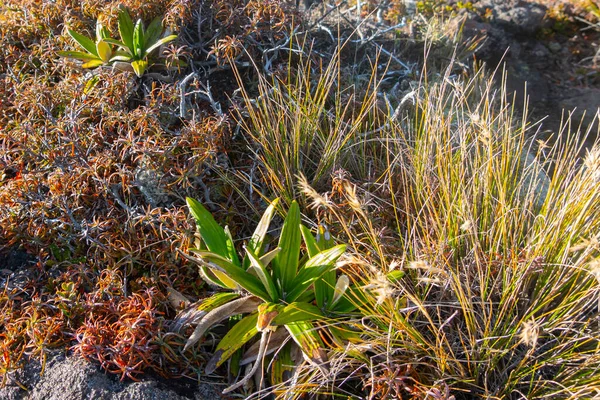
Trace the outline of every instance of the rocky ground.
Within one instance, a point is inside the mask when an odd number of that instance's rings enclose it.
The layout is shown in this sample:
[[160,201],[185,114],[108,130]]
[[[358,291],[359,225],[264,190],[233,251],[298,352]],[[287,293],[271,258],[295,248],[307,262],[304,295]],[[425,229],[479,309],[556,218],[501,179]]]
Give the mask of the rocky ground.
[[[547,135],[559,131],[563,115],[571,114],[573,123],[578,124],[582,119],[584,128],[593,123],[600,106],[600,32],[592,28],[585,20],[591,18],[587,11],[572,1],[562,0],[537,2],[518,0],[481,0],[473,3],[477,13],[465,12],[462,20],[457,19],[457,23],[464,21],[464,35],[469,36],[484,36],[486,40],[477,55],[494,67],[505,63],[507,71],[507,87],[517,93],[517,104],[521,109],[527,92],[532,120],[545,118],[541,128]],[[597,122],[591,128],[593,133],[586,142],[591,143],[597,134]]]
[[[41,366],[37,363],[31,363],[12,378],[7,387],[0,389],[0,399],[5,400],[74,400],[83,399],[106,400],[112,399],[121,400],[185,400],[190,399],[201,400],[222,399],[218,389],[214,386],[207,384],[186,383],[180,380],[167,382],[149,378],[139,382],[122,383],[113,375],[107,375],[96,366],[82,359],[58,355],[47,361],[44,373],[41,373]],[[28,388],[27,392],[22,388]]]

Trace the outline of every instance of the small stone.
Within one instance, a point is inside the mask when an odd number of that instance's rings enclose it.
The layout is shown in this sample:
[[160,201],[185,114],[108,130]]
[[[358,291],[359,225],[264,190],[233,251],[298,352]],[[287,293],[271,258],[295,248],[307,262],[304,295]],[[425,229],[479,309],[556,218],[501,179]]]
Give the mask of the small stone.
[[554,53],[557,53],[561,51],[562,47],[558,42],[551,42],[547,44],[548,49]]

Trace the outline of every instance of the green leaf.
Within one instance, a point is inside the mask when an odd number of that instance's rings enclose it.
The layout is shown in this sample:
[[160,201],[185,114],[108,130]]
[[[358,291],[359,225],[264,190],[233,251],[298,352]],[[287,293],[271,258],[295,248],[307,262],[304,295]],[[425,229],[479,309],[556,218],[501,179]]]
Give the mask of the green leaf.
[[184,351],[199,341],[211,327],[235,315],[241,314],[252,313],[256,311],[257,307],[261,304],[262,300],[254,296],[246,296],[225,303],[213,309],[204,315],[202,317],[191,336],[188,339],[184,347]]
[[300,222],[300,210],[297,202],[293,201],[284,222],[278,246],[282,249],[273,261],[274,265],[274,276],[283,292],[287,292],[292,289],[291,284],[296,275],[298,268],[301,241]]
[[118,14],[118,28],[122,42],[128,47],[133,54],[134,45],[134,41],[133,37],[134,27],[133,22],[127,10],[123,7],[121,7]]
[[161,46],[174,40],[177,39],[177,35],[170,35],[161,39],[155,43],[149,46],[144,52],[144,57],[148,56],[149,55],[156,49]]
[[335,306],[344,295],[350,284],[348,276],[344,274],[339,277],[335,286],[333,296],[330,303],[329,307],[332,308]]
[[132,67],[133,67],[134,71],[138,77],[141,77],[144,73],[149,63],[145,60],[136,60],[131,63]]
[[266,266],[269,265],[281,250],[279,247],[267,253],[260,257],[260,260],[262,264]]
[[228,257],[227,242],[226,244],[227,238],[224,229],[216,223],[212,215],[201,203],[194,199],[188,197],[186,201],[189,209],[196,221],[199,232],[208,249],[212,252],[226,258]]
[[114,53],[117,54],[113,56],[109,61],[109,63],[118,62],[122,62],[126,63],[130,61],[131,59],[132,58],[128,55],[122,53],[120,54]]
[[327,249],[320,252],[316,255],[308,260],[304,266],[304,268],[311,268],[324,265],[329,265],[333,268],[335,267],[335,263],[339,258],[345,251],[347,246],[343,244]]
[[302,296],[303,301],[308,301],[314,299],[314,291],[310,292],[311,296],[304,295],[309,286],[321,277],[325,273],[331,269],[331,265],[322,265],[322,266],[307,268],[301,268],[292,284],[292,290],[287,294],[286,301],[290,302],[298,300]]
[[306,245],[309,257],[312,257],[316,255],[319,251],[318,245],[309,228],[301,224],[300,227],[303,238]]
[[[247,246],[255,255],[260,255],[263,248],[263,244],[270,224],[279,202],[279,198],[275,198],[271,203],[262,216],[260,221],[250,239]],[[247,268],[249,265],[249,259],[245,258],[244,261],[244,268]]]
[[119,53],[122,55],[130,55],[129,60],[133,56],[132,49],[131,49],[124,43],[120,41],[111,38],[107,38],[103,40],[110,44],[115,45],[119,47],[124,50],[124,53]]
[[110,37],[110,33],[107,28],[103,26],[100,22],[101,21],[97,21],[96,28],[96,40],[103,39]]
[[77,51],[60,51],[56,53],[62,57],[66,57],[73,58],[86,61],[93,60],[99,60],[98,56],[94,55],[94,54]]
[[307,321],[292,323],[285,325],[286,328],[294,340],[299,346],[304,354],[312,361],[316,364],[320,366],[326,361],[326,356],[323,351],[324,345],[313,324]]
[[393,270],[387,274],[387,279],[392,283],[397,283],[405,274],[405,272],[400,270]]
[[82,65],[82,68],[95,68],[104,64],[104,63],[102,60],[98,59],[96,60],[92,60],[87,62]]
[[251,250],[246,247],[245,249],[248,256],[250,260],[251,264],[262,283],[264,287],[268,293],[270,297],[270,301],[274,302],[278,301],[280,297],[274,284],[272,278],[262,262],[261,262]]
[[289,304],[273,319],[272,324],[275,325],[286,325],[292,323],[304,321],[310,321],[321,320],[325,318],[318,307],[308,303],[300,302],[294,302]]
[[144,43],[144,49],[148,48],[156,42],[160,37],[163,30],[162,24],[162,20],[160,16],[158,16],[152,20],[145,32]]
[[225,292],[220,292],[222,293],[217,293],[208,298],[201,301],[195,308],[196,310],[200,311],[204,311],[208,312],[224,304],[236,299],[240,297],[239,293]]
[[142,58],[144,42],[143,23],[139,18],[134,27],[133,34],[133,47],[131,48],[133,55],[136,59],[141,60]]
[[[270,297],[264,289],[260,280],[240,267],[236,266],[229,260],[214,253],[198,251],[193,251],[201,257],[200,259],[191,258],[196,262],[203,266],[213,269],[215,274],[220,271],[225,273],[228,277],[234,281],[240,286],[252,294],[266,301],[269,301]],[[221,279],[218,274],[217,278]]]
[[112,54],[112,49],[111,45],[106,42],[105,40],[101,39],[97,41],[96,46],[98,56],[104,63],[108,63],[111,58]]
[[225,283],[224,284],[223,280],[217,277],[217,273],[220,272],[220,277],[223,278],[224,273],[215,270],[204,266],[200,266],[200,274],[202,279],[210,285],[213,285],[221,287],[225,289],[237,290],[239,287],[236,282],[226,277],[230,280]]
[[[334,286],[336,283],[336,272],[332,270],[325,273],[321,278],[321,279],[315,282],[315,295],[318,306],[322,308],[327,305],[330,306],[334,296]],[[334,247],[334,243],[329,231],[325,225],[320,224],[317,229],[317,233],[316,244],[320,251],[323,251]]]
[[271,378],[271,385],[277,385],[282,383],[287,379],[287,375],[293,371],[293,362],[291,356],[291,348],[292,342],[288,342],[278,353],[274,360],[272,361]]
[[332,337],[335,343],[342,348],[347,348],[347,343],[349,342],[356,343],[361,341],[360,332],[359,332],[350,328],[347,324],[342,324],[340,325],[332,325],[328,326],[328,330]]
[[318,306],[322,308],[333,298],[336,275],[335,268],[335,263],[339,257],[343,254],[346,248],[346,245],[339,245],[322,251],[307,261],[304,268],[309,269],[318,266],[329,265],[330,267],[321,277],[321,279],[315,282],[315,296]]
[[251,339],[258,333],[257,325],[258,313],[254,313],[245,317],[234,326],[223,338],[219,343],[213,356],[206,366],[205,373],[210,374],[225,361],[236,351]]
[[241,266],[238,256],[236,252],[234,242],[230,231],[227,225],[224,229],[225,234],[226,238],[226,244],[229,257],[228,258],[232,261],[234,265],[239,266]]
[[98,55],[95,42],[91,39],[84,36],[70,29],[67,30],[69,34],[82,48],[86,50],[90,53],[96,56],[98,56]]
[[344,296],[340,297],[330,308],[329,306],[329,311],[340,313],[347,313],[355,311],[357,308],[357,304],[368,304],[369,302],[366,297],[363,289],[360,289],[354,286],[351,286],[345,290]]

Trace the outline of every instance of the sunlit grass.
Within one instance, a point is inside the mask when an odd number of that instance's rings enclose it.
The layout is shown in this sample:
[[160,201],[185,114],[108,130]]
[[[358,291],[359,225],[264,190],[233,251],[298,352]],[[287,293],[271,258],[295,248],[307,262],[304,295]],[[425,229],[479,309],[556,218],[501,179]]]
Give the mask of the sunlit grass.
[[[347,103],[322,101],[336,81],[338,67],[335,60],[319,74],[317,87],[306,86],[309,79],[273,84],[261,81],[261,99],[250,110],[245,127],[256,147],[268,192],[298,197],[299,191],[354,249],[354,260],[344,267],[365,289],[366,298],[359,303],[363,318],[356,321],[362,340],[332,354],[330,375],[326,376],[307,364],[297,370],[294,383],[281,396],[298,396],[304,391],[342,394],[351,381],[371,397],[412,395],[428,399],[446,392],[457,397],[508,398],[590,398],[600,394],[598,338],[598,243],[600,199],[598,145],[589,151],[585,163],[578,159],[582,138],[568,128],[550,148],[534,140],[536,126],[528,122],[526,111],[519,118],[504,90],[497,88],[483,68],[467,78],[452,75],[450,66],[445,73],[418,85],[401,117],[390,108],[380,128],[364,133],[364,121],[377,107],[377,96],[365,96],[361,111],[347,122]],[[405,270],[406,276],[394,285],[379,277],[391,269]],[[329,176],[332,182],[327,193],[310,188]],[[333,166],[346,168],[345,174],[333,173]],[[345,91],[335,86],[334,94]],[[370,175],[360,175],[368,167]]]

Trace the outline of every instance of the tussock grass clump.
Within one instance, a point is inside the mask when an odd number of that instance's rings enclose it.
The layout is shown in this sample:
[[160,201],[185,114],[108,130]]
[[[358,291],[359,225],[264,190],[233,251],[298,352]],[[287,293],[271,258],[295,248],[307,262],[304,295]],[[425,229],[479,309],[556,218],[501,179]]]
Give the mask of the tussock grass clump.
[[[378,129],[366,129],[364,121],[379,107],[377,95],[365,96],[359,113],[351,114],[346,102],[326,102],[324,93],[344,93],[333,84],[339,83],[335,60],[311,88],[306,78],[293,82],[263,83],[262,96],[248,112],[249,118],[245,126],[255,143],[266,189],[292,197],[301,192],[340,237],[354,249],[354,260],[342,269],[366,290],[364,299],[356,302],[363,317],[354,322],[362,334],[361,340],[332,355],[329,376],[308,365],[298,369],[293,386],[278,388],[288,397],[308,392],[343,393],[353,386],[369,398],[523,398],[592,398],[600,389],[597,370],[600,366],[598,313],[598,233],[600,221],[600,187],[598,183],[598,145],[589,150],[584,164],[577,158],[582,140],[567,126],[552,148],[535,141],[535,126],[528,123],[526,112],[519,119],[504,91],[495,87],[489,75],[481,69],[470,78],[451,75],[452,67],[443,74],[423,79],[409,96],[415,101],[407,107],[390,108]],[[405,277],[395,283],[380,278],[390,270],[404,270]],[[298,174],[307,176],[300,188],[293,185]],[[328,192],[313,189],[310,184],[328,188]]]

